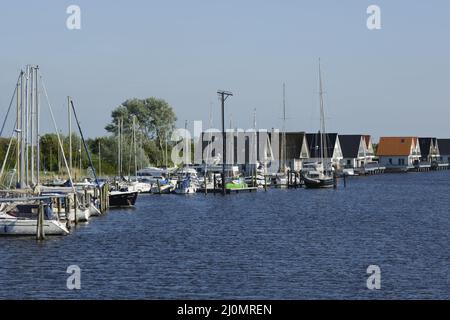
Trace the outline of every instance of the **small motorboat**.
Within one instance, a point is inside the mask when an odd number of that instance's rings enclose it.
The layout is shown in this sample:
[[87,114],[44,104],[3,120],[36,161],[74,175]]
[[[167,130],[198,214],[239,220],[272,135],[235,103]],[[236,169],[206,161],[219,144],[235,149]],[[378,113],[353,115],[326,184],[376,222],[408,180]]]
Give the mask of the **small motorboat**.
[[110,191],[109,196],[109,206],[112,207],[127,207],[134,206],[136,202],[139,192],[137,191],[119,190],[115,190],[117,191]]
[[174,181],[166,179],[160,179],[162,180],[158,180],[156,184],[152,186],[151,191],[151,193],[158,194],[168,194],[173,192],[176,186],[176,180]]
[[244,189],[248,188],[248,184],[246,183],[245,182],[243,178],[236,177],[238,178],[234,178],[230,181],[225,184],[225,189],[230,190]]
[[195,180],[194,181],[191,177],[187,177],[177,183],[176,187],[173,192],[176,194],[193,194],[197,193],[198,185]]

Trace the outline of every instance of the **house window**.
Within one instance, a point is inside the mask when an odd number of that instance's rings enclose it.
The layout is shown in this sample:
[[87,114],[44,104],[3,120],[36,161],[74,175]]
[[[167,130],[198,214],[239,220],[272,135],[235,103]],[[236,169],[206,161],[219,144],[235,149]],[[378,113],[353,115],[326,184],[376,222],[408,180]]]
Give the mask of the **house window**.
[[389,158],[389,164],[392,165],[393,163],[393,159],[391,158]]
[[350,166],[351,164],[351,160],[347,160],[347,165]]
[[399,165],[401,166],[405,165],[405,160],[403,159],[399,159],[398,162]]

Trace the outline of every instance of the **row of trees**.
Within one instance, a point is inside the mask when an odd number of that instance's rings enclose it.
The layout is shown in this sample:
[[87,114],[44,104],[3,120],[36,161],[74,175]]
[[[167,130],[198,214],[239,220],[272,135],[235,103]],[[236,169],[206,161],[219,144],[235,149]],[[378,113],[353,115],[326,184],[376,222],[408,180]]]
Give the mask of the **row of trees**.
[[[169,157],[171,151],[170,136],[175,126],[176,116],[170,105],[162,99],[149,98],[145,99],[132,99],[126,101],[112,111],[112,121],[105,128],[109,135],[88,139],[87,144],[96,171],[101,175],[114,175],[118,173],[119,122],[122,124],[121,144],[122,174],[126,175],[134,173],[135,163],[135,149],[136,151],[136,162],[138,169],[150,165],[160,166],[171,165]],[[51,173],[63,176],[66,170],[63,154],[58,142],[57,134],[45,134],[40,137],[40,162],[41,170],[45,173]],[[90,165],[79,135],[72,133],[72,169],[81,176]],[[12,139],[9,156],[5,164],[5,171],[14,169],[16,164],[16,142]],[[0,137],[0,159],[4,162],[10,140]],[[63,144],[64,154],[69,164],[69,136],[60,136]]]

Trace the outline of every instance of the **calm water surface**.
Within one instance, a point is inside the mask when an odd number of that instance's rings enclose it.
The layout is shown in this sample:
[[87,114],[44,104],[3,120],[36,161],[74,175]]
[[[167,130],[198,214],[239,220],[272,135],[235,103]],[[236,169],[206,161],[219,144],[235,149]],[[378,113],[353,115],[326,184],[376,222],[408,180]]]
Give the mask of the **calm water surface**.
[[[450,171],[427,173],[416,173],[355,178],[349,180],[346,189],[330,190],[272,190],[264,192],[226,196],[140,195],[135,209],[111,210],[107,215],[93,219],[86,225],[79,226],[71,236],[52,238],[39,243],[32,238],[0,238],[0,298],[123,299],[178,299],[189,298],[212,299],[383,299],[398,298],[402,299],[427,298],[450,299],[450,199]],[[382,273],[382,288],[378,292],[366,289],[367,267],[373,264],[380,265]],[[81,267],[81,290],[74,292],[66,289],[67,269],[71,264]]]

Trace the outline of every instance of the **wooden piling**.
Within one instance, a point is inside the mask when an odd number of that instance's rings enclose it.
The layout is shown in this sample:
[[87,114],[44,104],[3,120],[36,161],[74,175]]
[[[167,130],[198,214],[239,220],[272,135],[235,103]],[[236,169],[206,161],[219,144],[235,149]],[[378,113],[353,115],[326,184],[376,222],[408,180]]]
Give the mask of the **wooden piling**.
[[160,181],[158,178],[157,181],[158,194],[161,194],[161,188]]
[[85,195],[87,196],[86,201],[87,207],[90,208],[91,202],[91,195],[92,194],[88,193]]
[[293,185],[292,180],[292,175],[291,170],[288,170],[288,182],[287,180],[288,188],[289,188]]
[[336,190],[337,186],[337,177],[336,172],[333,172],[333,188],[335,188]]
[[105,196],[106,209],[109,209],[109,184],[105,184],[105,188],[106,198]]
[[102,185],[99,191],[100,195],[100,209],[102,213],[105,213],[106,209],[105,204],[105,185]]
[[66,220],[70,226],[70,217],[69,219],[70,213],[70,196],[66,196],[65,199],[65,210]]
[[98,201],[99,209],[102,214],[104,213],[103,201],[103,197],[102,192],[103,187],[99,187],[96,192],[97,192],[97,194],[98,198],[97,196]]
[[226,187],[225,178],[225,174],[223,171],[221,175],[222,191],[222,195],[225,196],[226,194]]
[[216,195],[217,183],[217,178],[215,172],[214,174],[213,184],[214,190],[214,195]]
[[37,228],[36,236],[37,240],[43,240],[45,239],[44,216],[44,206],[42,202],[40,202],[38,209]]
[[60,220],[60,216],[62,209],[61,202],[61,198],[57,197],[59,198],[56,198],[57,206],[57,210],[58,220]]
[[76,226],[78,224],[77,219],[77,210],[78,202],[77,195],[75,192],[74,197],[74,222]]

